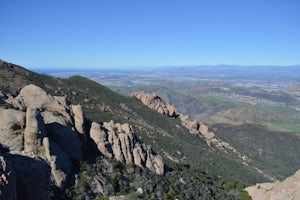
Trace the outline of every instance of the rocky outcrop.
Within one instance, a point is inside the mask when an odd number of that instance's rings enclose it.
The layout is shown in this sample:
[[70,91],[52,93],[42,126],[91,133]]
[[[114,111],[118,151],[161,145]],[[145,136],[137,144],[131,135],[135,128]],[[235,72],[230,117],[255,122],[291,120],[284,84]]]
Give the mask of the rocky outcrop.
[[165,102],[158,96],[154,93],[152,94],[148,94],[142,91],[138,91],[133,93],[130,95],[138,99],[145,105],[152,109],[157,111],[162,114],[172,117],[177,117],[174,106],[172,105],[170,105]]
[[[243,161],[241,162],[245,165],[248,165],[251,161],[251,159],[245,155],[244,155],[239,152],[233,147],[228,143],[224,141],[217,137],[213,131],[209,129],[209,127],[202,122],[198,120],[191,120],[188,116],[175,111],[174,106],[168,104],[155,94],[148,94],[140,91],[131,94],[131,96],[135,97],[140,100],[143,104],[156,111],[162,114],[166,115],[170,117],[175,117],[180,119],[182,125],[188,129],[190,133],[194,135],[198,135],[204,139],[209,147],[214,150],[219,150],[224,152],[233,154]],[[267,179],[272,181],[277,179],[272,175],[268,171],[255,168],[256,171],[261,174]],[[166,108],[173,108],[170,110]],[[172,113],[171,115],[168,113]]]
[[236,153],[236,150],[227,143],[218,138],[213,131],[209,130],[209,127],[204,124],[203,122],[196,120],[190,120],[188,116],[180,114],[179,117],[181,121],[183,126],[184,126],[188,129],[190,133],[196,135],[202,135],[206,142],[209,147],[216,148],[220,150],[229,150],[235,153]]
[[36,108],[28,108],[26,112],[26,127],[24,131],[24,150],[27,152],[31,152],[36,155],[37,155],[41,154],[43,150],[42,147],[43,147],[42,142],[43,138],[46,136],[46,132],[44,123],[42,117]]
[[151,147],[144,144],[138,141],[130,125],[126,123],[125,124],[115,123],[112,121],[100,124],[93,122],[91,126],[90,132],[90,136],[97,146],[98,150],[104,155],[108,157],[112,157],[123,163],[136,165],[142,168],[147,168],[152,171],[158,174],[164,174],[164,165],[162,159],[159,155],[155,155],[152,151]]
[[0,143],[4,146],[8,148],[13,151],[21,151],[24,149],[23,136],[23,130],[25,126],[25,114],[24,112],[12,109],[8,109],[0,108]]
[[16,176],[15,172],[11,163],[2,156],[0,156],[0,199],[11,200],[16,200],[17,198],[17,192],[16,187],[17,183],[16,180]]
[[85,129],[84,120],[84,116],[83,111],[81,105],[72,105],[71,108],[71,110],[74,116],[74,120],[75,126],[76,131],[80,134],[84,141],[87,141],[86,131]]
[[80,136],[86,137],[84,127],[83,113],[80,106],[69,106],[65,97],[53,97],[40,88],[34,85],[28,85],[21,90],[19,95],[15,98],[7,96],[10,103],[17,109],[10,109],[0,108],[0,143],[16,155],[26,155],[39,157],[48,163],[51,169],[51,177],[53,181],[58,187],[62,187],[68,182],[68,178],[73,167],[72,161],[78,161],[82,159],[82,147],[84,142],[80,140]]
[[300,170],[290,177],[281,182],[278,181],[273,183],[261,183],[254,185],[256,186],[247,187],[246,190],[252,198],[254,200],[295,200],[300,199]]
[[19,101],[22,106],[26,108],[37,108],[43,111],[47,110],[48,111],[57,113],[63,116],[71,123],[72,123],[71,117],[69,113],[69,109],[62,104],[52,96],[51,95],[46,93],[43,89],[35,85],[31,84],[32,85],[25,86],[20,92],[20,93],[15,99]]
[[140,100],[143,104],[154,110],[155,110],[160,113],[171,117],[178,117],[181,121],[182,125],[188,129],[191,134],[195,135],[199,135],[204,138],[208,146],[213,149],[218,149],[227,152],[231,152],[237,154],[238,157],[245,161],[250,161],[250,159],[243,155],[239,153],[231,146],[227,143],[218,138],[213,131],[209,130],[208,126],[206,126],[203,122],[196,120],[190,120],[188,116],[176,112],[174,106],[168,104],[155,94],[149,94],[142,92],[144,91],[139,91],[131,94],[131,96],[135,97]]
[[[142,168],[146,168],[158,174],[164,174],[164,165],[161,157],[155,154],[150,147],[138,141],[130,125],[111,122],[105,122],[100,124],[93,122],[90,130],[86,130],[86,126],[83,111],[81,105],[72,105],[67,101],[66,97],[54,97],[47,93],[39,87],[34,85],[28,85],[21,90],[17,97],[7,94],[1,94],[1,98],[5,103],[10,105],[10,109],[0,107],[0,139],[1,151],[5,153],[5,159],[0,156],[0,195],[5,199],[50,199],[50,182],[60,188],[67,186],[74,177],[74,164],[83,159],[82,147],[88,142],[88,131],[91,138],[97,145],[97,149],[104,155],[126,164],[134,164]],[[95,190],[101,189],[99,180],[94,180],[95,184]],[[168,110],[163,113],[169,113],[171,117],[173,112],[168,106]],[[7,194],[11,194],[11,196],[6,198]]]

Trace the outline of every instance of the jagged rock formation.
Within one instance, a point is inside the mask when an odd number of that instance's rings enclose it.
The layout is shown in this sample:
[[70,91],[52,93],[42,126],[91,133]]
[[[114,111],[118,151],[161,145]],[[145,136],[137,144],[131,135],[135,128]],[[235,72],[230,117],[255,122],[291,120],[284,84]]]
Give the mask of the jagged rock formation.
[[202,122],[197,120],[190,120],[188,116],[186,115],[180,114],[179,117],[183,125],[184,126],[188,129],[191,134],[203,136],[208,146],[212,148],[216,148],[223,151],[227,153],[230,152],[235,154],[244,161],[248,162],[251,161],[247,156],[241,154],[234,148],[228,143],[224,141],[217,137],[213,131],[209,130],[209,127]]
[[[173,105],[168,104],[155,94],[147,94],[142,91],[138,91],[140,92],[135,92],[130,95],[142,101],[141,102],[145,105],[152,109],[157,111],[162,114],[172,117],[179,118],[183,126],[187,128],[191,134],[200,136],[204,138],[207,144],[210,148],[214,150],[218,150],[222,151],[226,153],[231,153],[241,159],[244,165],[249,165],[251,159],[237,151],[237,150],[228,143],[224,141],[217,137],[213,131],[209,129],[209,127],[202,122],[198,120],[192,120],[186,115],[180,113],[176,111]],[[277,179],[266,171],[258,169],[259,168],[254,167],[255,170],[269,180],[275,181]]]
[[[80,140],[79,135],[85,135],[83,123],[83,115],[80,106],[74,106],[73,110],[66,104],[66,100],[59,97],[60,101],[48,94],[42,89],[34,85],[28,85],[22,89],[17,97],[13,98],[8,96],[7,102],[12,104],[17,109],[8,109],[0,108],[0,137],[0,143],[6,147],[12,152],[17,155],[30,156],[38,156],[47,162],[51,168],[51,175],[54,182],[58,187],[62,187],[67,183],[69,174],[73,167],[71,162],[82,159],[82,150],[83,142]],[[81,131],[76,133],[75,129]]]
[[278,181],[273,183],[261,183],[254,185],[256,186],[247,187],[246,190],[252,198],[254,200],[295,200],[300,199],[300,170],[290,177],[281,182]]
[[[16,199],[13,190],[16,190],[17,198],[28,199],[50,199],[50,181],[60,188],[62,188],[69,184],[74,175],[72,171],[74,168],[73,163],[82,160],[83,156],[82,148],[89,140],[87,133],[90,132],[91,139],[96,143],[100,152],[106,156],[127,164],[134,164],[142,168],[146,168],[158,174],[164,174],[164,165],[161,157],[153,153],[151,147],[144,144],[138,141],[130,125],[111,122],[105,122],[100,124],[93,122],[90,130],[86,130],[86,126],[83,111],[80,105],[69,105],[65,97],[54,97],[47,93],[39,87],[32,84],[24,87],[16,97],[1,92],[1,99],[11,108],[0,107],[0,144],[8,149],[9,153],[5,153],[5,159],[0,157],[0,195],[6,198],[7,193],[11,191],[11,197],[7,199]],[[34,177],[30,177],[30,173],[33,173]],[[29,194],[36,190],[35,194]],[[31,181],[30,184],[26,181]]]
[[123,163],[130,164],[134,164],[142,168],[147,168],[152,171],[158,174],[164,174],[164,166],[161,156],[153,154],[151,147],[144,144],[138,141],[130,125],[126,123],[125,124],[115,123],[112,121],[100,124],[93,122],[90,131],[90,136],[97,145],[98,150],[104,155],[108,157],[113,157]]
[[203,136],[207,143],[209,147],[213,148],[215,147],[221,150],[229,150],[233,152],[237,151],[227,143],[218,138],[212,131],[209,131],[209,128],[203,123],[197,120],[190,120],[188,116],[176,112],[174,106],[168,104],[155,94],[148,94],[142,91],[138,91],[131,94],[131,96],[135,97],[138,99],[145,105],[152,109],[157,111],[162,114],[172,117],[179,117],[183,126],[184,126],[188,129],[191,134]]
[[84,120],[84,115],[81,105],[72,105],[71,108],[72,112],[74,115],[74,121],[76,130],[81,136],[82,138],[86,143],[87,139],[85,127]]
[[170,105],[165,102],[158,96],[154,93],[152,94],[148,94],[142,91],[138,91],[131,94],[131,96],[133,96],[140,100],[142,103],[152,109],[157,111],[162,114],[172,117],[177,117],[174,106],[172,105]]

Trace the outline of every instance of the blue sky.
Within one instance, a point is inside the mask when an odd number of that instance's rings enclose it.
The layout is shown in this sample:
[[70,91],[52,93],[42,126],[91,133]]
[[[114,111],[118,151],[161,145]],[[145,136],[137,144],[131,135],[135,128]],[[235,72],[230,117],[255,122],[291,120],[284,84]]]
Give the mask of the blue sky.
[[0,25],[1,29],[0,38],[0,59],[30,68],[99,68],[153,66],[175,66],[229,64],[250,65],[289,65],[300,64],[300,0],[175,0],[77,0],[0,0]]

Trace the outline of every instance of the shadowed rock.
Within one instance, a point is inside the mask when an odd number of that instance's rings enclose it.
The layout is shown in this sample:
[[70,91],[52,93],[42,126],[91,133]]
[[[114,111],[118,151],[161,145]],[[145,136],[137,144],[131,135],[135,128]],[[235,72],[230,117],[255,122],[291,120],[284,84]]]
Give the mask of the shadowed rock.
[[47,137],[43,138],[43,143],[45,151],[45,156],[49,164],[50,164],[52,177],[54,179],[55,183],[58,187],[63,187],[67,180],[68,176],[71,171],[73,167],[71,160],[67,154],[63,151],[60,148],[56,143],[52,141]]
[[0,199],[7,200],[16,200],[17,198],[17,192],[16,188],[17,184],[16,179],[16,175],[12,165],[7,159],[2,156],[0,156]]
[[36,108],[27,108],[26,115],[26,127],[24,133],[24,150],[27,152],[31,152],[37,155],[41,153],[42,153],[42,141],[46,134],[45,126],[42,118],[39,112]]
[[17,187],[17,199],[28,200],[50,200],[50,168],[48,164],[43,160],[37,157],[33,156],[33,157],[28,154],[9,154],[5,156],[11,163],[16,173]]

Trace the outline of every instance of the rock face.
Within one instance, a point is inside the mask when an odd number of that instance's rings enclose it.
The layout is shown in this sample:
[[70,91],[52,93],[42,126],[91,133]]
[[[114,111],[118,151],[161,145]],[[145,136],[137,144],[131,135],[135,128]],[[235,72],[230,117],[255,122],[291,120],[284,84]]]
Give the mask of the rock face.
[[[22,158],[26,156],[33,156],[32,160],[36,160],[40,158],[47,162],[51,169],[51,177],[54,183],[59,187],[63,187],[68,181],[68,177],[73,167],[72,162],[81,160],[82,156],[82,148],[84,141],[81,141],[80,136],[86,137],[84,127],[83,113],[80,106],[71,106],[72,110],[67,104],[65,97],[55,98],[48,94],[40,88],[34,85],[28,85],[21,90],[19,95],[14,98],[8,96],[9,102],[17,109],[8,109],[0,108],[0,143],[16,155],[22,155],[17,158]],[[16,170],[18,175],[18,170]]]
[[[0,179],[0,199],[26,199],[24,200],[50,199],[50,185],[53,184],[60,188],[67,186],[74,179],[74,167],[73,163],[77,163],[82,160],[83,156],[82,148],[89,141],[88,131],[91,138],[97,145],[97,149],[104,155],[126,164],[134,164],[142,168],[146,168],[158,174],[164,174],[164,165],[161,157],[153,153],[152,148],[138,141],[130,125],[111,122],[105,122],[100,124],[93,122],[90,130],[86,130],[86,126],[83,111],[81,105],[70,105],[65,97],[54,97],[47,93],[39,87],[34,85],[28,85],[21,90],[18,96],[14,97],[9,94],[0,94],[1,101],[11,108],[0,107]],[[167,106],[163,113],[168,114],[172,116],[175,112],[174,108]],[[102,189],[99,186],[100,182],[98,181],[95,188]]]
[[300,170],[290,177],[281,182],[278,181],[273,183],[264,183],[256,184],[255,186],[247,187],[246,190],[252,198],[254,200],[295,200],[300,199]]
[[25,113],[17,110],[0,108],[0,143],[6,147],[13,151],[21,151],[24,149],[23,138],[23,129],[25,125]]
[[83,111],[81,105],[72,105],[71,108],[73,115],[74,115],[75,127],[77,131],[82,137],[85,142],[87,140],[85,127],[84,122],[84,116]]
[[58,187],[63,187],[64,184],[67,180],[67,178],[71,171],[73,167],[72,161],[68,155],[54,142],[47,137],[46,136],[43,140],[44,152],[45,150],[44,154],[51,168],[51,171],[52,177],[55,183]]
[[68,111],[69,109],[62,104],[52,96],[48,94],[41,88],[32,84],[31,85],[25,86],[20,92],[20,94],[14,99],[17,99],[23,107],[28,108],[37,108],[43,111],[46,110],[48,111],[57,113],[63,116],[70,122],[72,121]]
[[24,150],[27,152],[32,152],[32,153],[37,155],[41,153],[42,153],[43,149],[42,148],[42,141],[46,134],[45,126],[42,118],[40,114],[36,108],[28,108],[26,112],[26,127],[24,131]]
[[16,180],[16,175],[14,170],[12,164],[8,161],[2,156],[0,156],[0,175],[1,173],[0,180],[0,199],[11,200],[15,200],[17,199]]
[[22,154],[10,154],[6,156],[6,157],[12,164],[16,173],[16,177],[17,199],[39,200],[40,199],[50,200],[50,168],[48,164],[42,159],[36,156],[24,153]]
[[173,105],[170,105],[163,101],[160,97],[153,93],[154,94],[149,94],[145,93],[142,91],[138,91],[133,93],[130,95],[138,99],[145,105],[152,109],[157,111],[162,114],[167,115],[171,117],[175,117],[177,116]]
[[128,123],[122,124],[111,121],[100,124],[93,122],[90,131],[90,136],[93,140],[97,146],[98,150],[104,155],[108,157],[113,157],[119,161],[123,163],[130,164],[134,164],[142,168],[147,168],[152,171],[158,174],[164,174],[164,165],[162,159],[159,155],[155,155],[152,151],[151,147],[144,144],[138,141],[135,136],[131,126]]

